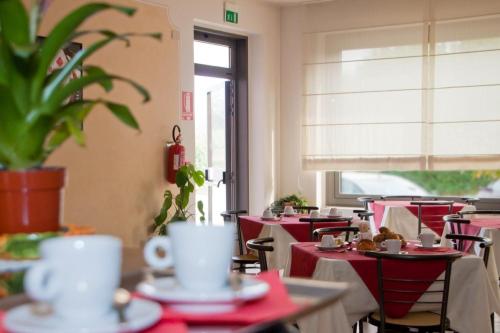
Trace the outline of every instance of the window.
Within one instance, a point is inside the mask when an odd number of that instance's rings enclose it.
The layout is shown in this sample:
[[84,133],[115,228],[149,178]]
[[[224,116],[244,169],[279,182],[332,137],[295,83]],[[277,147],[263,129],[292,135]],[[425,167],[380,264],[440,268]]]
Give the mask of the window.
[[303,167],[307,170],[364,170],[368,171],[415,170],[443,171],[452,170],[500,170],[500,113],[497,107],[500,103],[500,57],[500,15],[492,16],[361,29],[356,30],[306,33],[304,92],[305,103],[303,119]]
[[474,196],[485,198],[500,198],[500,113],[500,66],[500,15],[486,16],[339,31],[305,33],[304,94],[305,103],[302,124],[302,161],[304,170],[337,170],[327,173],[326,204],[352,204],[358,195],[395,195],[414,194],[451,197]]

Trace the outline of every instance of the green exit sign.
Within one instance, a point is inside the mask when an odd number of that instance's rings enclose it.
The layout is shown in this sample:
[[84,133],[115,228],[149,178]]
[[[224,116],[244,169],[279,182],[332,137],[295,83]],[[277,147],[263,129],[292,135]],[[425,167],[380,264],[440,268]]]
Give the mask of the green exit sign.
[[230,10],[226,9],[225,12],[225,21],[231,23],[237,24],[238,22],[238,12],[237,12]]

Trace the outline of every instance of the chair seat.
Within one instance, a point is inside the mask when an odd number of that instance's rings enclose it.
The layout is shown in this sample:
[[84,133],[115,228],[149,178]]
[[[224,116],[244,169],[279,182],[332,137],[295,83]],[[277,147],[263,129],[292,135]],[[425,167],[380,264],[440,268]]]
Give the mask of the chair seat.
[[237,255],[232,257],[232,261],[235,263],[242,264],[248,264],[255,263],[259,262],[259,258],[256,256],[252,254],[246,254],[242,255]]
[[[430,312],[424,311],[422,312],[410,312],[405,316],[401,318],[391,318],[386,316],[385,324],[399,326],[419,328],[420,327],[440,327],[440,315]],[[378,311],[370,314],[370,319],[380,323],[380,315]]]

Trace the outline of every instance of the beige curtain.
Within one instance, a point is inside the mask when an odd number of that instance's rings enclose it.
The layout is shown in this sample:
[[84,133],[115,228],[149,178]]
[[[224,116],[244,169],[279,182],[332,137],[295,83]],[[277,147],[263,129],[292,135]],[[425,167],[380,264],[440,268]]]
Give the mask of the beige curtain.
[[500,15],[464,19],[441,21],[343,31],[336,31],[305,34],[304,94],[303,131],[303,168],[313,170],[426,170],[483,169],[500,168]]

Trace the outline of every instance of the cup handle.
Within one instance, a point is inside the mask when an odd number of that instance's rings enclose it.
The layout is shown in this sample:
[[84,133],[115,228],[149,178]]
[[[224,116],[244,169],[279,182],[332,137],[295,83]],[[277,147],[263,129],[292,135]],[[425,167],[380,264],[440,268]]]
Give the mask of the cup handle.
[[28,271],[24,280],[24,286],[28,295],[32,298],[39,301],[49,301],[55,298],[60,290],[60,280],[55,276],[53,267],[49,263],[40,262],[28,270]]
[[[165,236],[156,237],[147,242],[144,249],[144,256],[146,261],[148,265],[156,269],[163,269],[171,267],[174,265],[172,253],[172,247],[170,238]],[[163,257],[159,257],[157,253],[158,248],[167,254]]]
[[416,237],[418,238],[416,239],[421,240],[421,234]]
[[386,241],[382,241],[380,244],[380,245],[382,248],[386,248],[387,246],[385,245],[387,245]]

